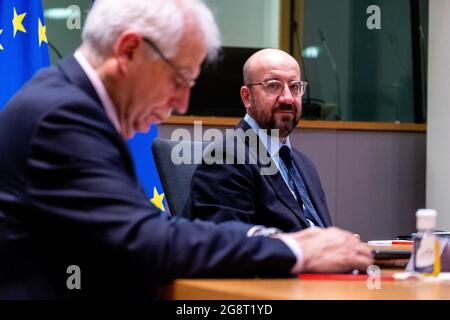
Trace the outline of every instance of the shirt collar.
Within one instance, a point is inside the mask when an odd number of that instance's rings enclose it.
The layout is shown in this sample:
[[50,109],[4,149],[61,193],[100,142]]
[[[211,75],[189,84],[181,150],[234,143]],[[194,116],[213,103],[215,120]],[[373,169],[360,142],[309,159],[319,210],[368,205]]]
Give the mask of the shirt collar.
[[270,157],[274,158],[278,153],[280,148],[285,145],[292,151],[290,141],[288,136],[284,144],[280,143],[279,139],[273,137],[267,134],[267,131],[261,129],[258,123],[247,113],[244,118],[247,123],[256,133],[266,149],[268,150]]
[[116,109],[113,102],[110,97],[101,79],[98,74],[89,62],[81,52],[82,51],[78,50],[73,54],[75,58],[83,70],[86,74],[88,78],[95,90],[102,104],[109,119],[113,124],[117,131],[120,133],[120,126]]

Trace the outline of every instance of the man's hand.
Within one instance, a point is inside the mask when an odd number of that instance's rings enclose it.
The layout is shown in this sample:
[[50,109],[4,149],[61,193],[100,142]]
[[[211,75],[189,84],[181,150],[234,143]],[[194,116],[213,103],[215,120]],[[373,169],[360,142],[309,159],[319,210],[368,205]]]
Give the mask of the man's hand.
[[329,273],[335,273],[351,271],[353,269],[365,271],[367,267],[373,263],[373,258],[370,248],[351,233],[334,227],[331,227],[326,229],[314,228],[307,229],[299,232],[287,234],[283,234],[283,236],[289,236],[295,239],[302,248],[304,257],[303,268],[302,272]]

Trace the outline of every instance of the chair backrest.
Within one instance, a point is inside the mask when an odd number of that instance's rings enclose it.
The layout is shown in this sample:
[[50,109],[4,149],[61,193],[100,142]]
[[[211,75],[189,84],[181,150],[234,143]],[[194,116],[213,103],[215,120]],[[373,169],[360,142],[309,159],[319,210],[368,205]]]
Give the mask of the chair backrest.
[[[187,208],[191,189],[191,182],[194,172],[198,165],[194,163],[194,151],[199,149],[203,151],[208,144],[207,142],[193,141],[173,141],[165,139],[155,138],[152,144],[152,151],[155,162],[166,197],[170,212],[172,216],[189,216],[189,208]],[[183,150],[191,152],[191,162],[188,164],[175,164],[172,160],[172,151],[175,146],[178,146],[176,151]],[[180,155],[177,151],[175,155]]]

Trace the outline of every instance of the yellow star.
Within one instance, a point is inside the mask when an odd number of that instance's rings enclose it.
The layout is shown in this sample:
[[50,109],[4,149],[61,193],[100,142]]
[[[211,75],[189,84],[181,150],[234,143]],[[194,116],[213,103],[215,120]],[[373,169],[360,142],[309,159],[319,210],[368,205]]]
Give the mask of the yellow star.
[[48,43],[46,32],[46,26],[43,26],[40,19],[38,20],[38,24],[39,42],[39,47],[41,47],[41,43],[43,42]]
[[[0,50],[4,50],[4,49],[1,44],[0,42]],[[1,28],[0,31],[0,35],[1,35],[3,31]]]
[[26,31],[24,27],[22,22],[26,15],[26,13],[25,13],[18,15],[17,14],[15,6],[14,9],[14,17],[12,21],[12,22],[14,29],[14,37],[16,36],[16,32],[19,31],[26,33]]
[[153,198],[150,199],[151,203],[155,205],[158,208],[164,212],[165,211],[163,203],[164,193],[160,194],[158,192],[156,188],[154,186],[154,194]]

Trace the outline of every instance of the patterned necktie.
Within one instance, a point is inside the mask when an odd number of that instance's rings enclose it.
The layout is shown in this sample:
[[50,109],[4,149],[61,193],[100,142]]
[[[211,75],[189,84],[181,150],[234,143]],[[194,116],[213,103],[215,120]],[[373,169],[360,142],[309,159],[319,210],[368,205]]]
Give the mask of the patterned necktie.
[[316,226],[325,227],[312,204],[308,194],[303,180],[301,176],[297,170],[294,165],[290,148],[285,145],[280,148],[279,155],[288,170],[288,178],[290,187],[294,191],[297,196],[297,202],[301,205],[303,201],[304,208],[304,212],[307,219],[313,222]]

